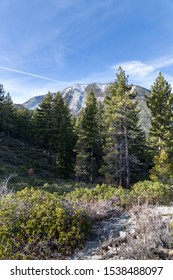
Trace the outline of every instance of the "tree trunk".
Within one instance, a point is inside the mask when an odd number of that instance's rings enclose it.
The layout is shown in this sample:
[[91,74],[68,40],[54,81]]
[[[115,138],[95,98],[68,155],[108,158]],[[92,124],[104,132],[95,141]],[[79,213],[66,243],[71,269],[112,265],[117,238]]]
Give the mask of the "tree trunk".
[[91,171],[90,178],[91,183],[93,183],[93,175],[94,165],[93,167],[94,163],[93,153],[94,155],[93,151],[93,147],[92,145],[91,152],[91,166],[90,173]]
[[122,143],[120,144],[119,157],[119,177],[118,175],[119,179],[119,186],[123,186],[123,181],[122,166],[123,157],[122,154]]
[[126,126],[124,126],[124,130],[125,144],[125,174],[126,178],[125,179],[126,183],[124,184],[126,184],[126,188],[129,188],[130,184],[130,174],[129,159],[129,147],[128,138],[128,134]]

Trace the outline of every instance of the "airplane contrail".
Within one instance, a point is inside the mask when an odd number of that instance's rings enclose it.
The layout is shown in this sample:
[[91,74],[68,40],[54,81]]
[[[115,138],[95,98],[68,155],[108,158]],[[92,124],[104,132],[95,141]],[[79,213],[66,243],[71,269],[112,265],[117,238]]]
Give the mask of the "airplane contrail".
[[13,72],[19,73],[21,74],[30,76],[38,78],[47,80],[63,84],[67,85],[69,83],[65,82],[64,82],[53,79],[43,76],[27,72],[22,71],[15,69],[6,67],[0,66],[0,70],[1,69]]

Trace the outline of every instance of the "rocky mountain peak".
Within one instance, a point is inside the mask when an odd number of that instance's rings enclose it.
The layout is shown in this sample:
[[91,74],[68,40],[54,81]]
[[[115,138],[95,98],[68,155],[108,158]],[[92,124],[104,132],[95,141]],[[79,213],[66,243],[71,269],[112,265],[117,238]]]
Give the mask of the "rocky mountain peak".
[[[78,114],[83,107],[85,107],[86,100],[87,96],[90,91],[93,91],[97,100],[101,101],[101,103],[104,99],[109,93],[109,88],[111,84],[112,83],[93,83],[89,84],[77,84],[64,89],[64,90],[60,91],[64,99],[67,103],[70,109],[73,114]],[[42,95],[34,97],[22,104],[23,106],[24,107],[29,109],[32,110],[39,106],[39,105],[42,101],[45,95]],[[144,96],[149,94],[151,92],[150,91],[142,87],[137,85],[133,85],[131,90],[137,93],[137,99],[141,101],[144,100]],[[56,93],[51,93],[54,94]]]

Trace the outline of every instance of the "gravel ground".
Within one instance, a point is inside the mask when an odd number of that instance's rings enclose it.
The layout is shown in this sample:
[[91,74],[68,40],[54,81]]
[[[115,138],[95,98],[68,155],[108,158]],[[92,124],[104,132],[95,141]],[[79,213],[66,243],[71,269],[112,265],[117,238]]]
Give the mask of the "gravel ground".
[[[83,249],[76,252],[71,259],[79,260],[106,259],[124,259],[119,256],[119,250],[118,246],[112,246],[112,244],[119,241],[124,242],[127,234],[126,229],[130,227],[131,234],[135,233],[134,220],[137,218],[135,213],[140,213],[140,207],[136,207],[127,213],[114,213],[109,217],[103,220],[96,222],[93,226],[93,231],[92,235],[89,240],[87,240]],[[149,215],[157,215],[161,216],[164,221],[171,220],[173,221],[173,206],[146,206],[146,210]]]

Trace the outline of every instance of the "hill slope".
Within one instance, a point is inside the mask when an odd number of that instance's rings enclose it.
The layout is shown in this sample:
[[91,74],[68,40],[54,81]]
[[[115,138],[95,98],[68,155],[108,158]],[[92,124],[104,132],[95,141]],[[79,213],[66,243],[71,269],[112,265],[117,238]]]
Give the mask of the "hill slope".
[[49,156],[44,153],[36,150],[30,147],[25,147],[20,141],[10,139],[2,133],[0,133],[0,147],[1,145],[0,154],[0,179],[1,181],[7,176],[11,174],[16,174],[16,181],[21,182],[19,181],[26,182],[31,182],[37,185],[44,183],[44,178],[46,183],[51,177],[55,179],[55,172],[49,160]]

